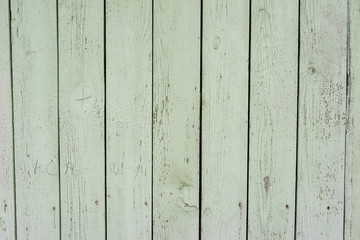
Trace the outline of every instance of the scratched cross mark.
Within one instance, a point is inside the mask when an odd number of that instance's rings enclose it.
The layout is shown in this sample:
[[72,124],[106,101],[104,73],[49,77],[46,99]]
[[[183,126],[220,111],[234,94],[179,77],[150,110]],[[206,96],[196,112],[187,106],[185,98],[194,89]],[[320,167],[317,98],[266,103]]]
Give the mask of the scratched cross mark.
[[83,85],[82,88],[82,94],[81,98],[76,99],[74,100],[81,101],[81,107],[83,108],[84,101],[92,97],[92,95],[85,96],[85,90]]

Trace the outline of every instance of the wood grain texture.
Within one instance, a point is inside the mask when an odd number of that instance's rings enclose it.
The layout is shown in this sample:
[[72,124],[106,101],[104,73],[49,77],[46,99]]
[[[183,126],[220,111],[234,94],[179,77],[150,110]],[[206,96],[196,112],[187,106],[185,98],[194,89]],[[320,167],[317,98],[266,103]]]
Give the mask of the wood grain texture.
[[13,174],[13,144],[12,121],[12,110],[11,69],[10,46],[10,34],[9,7],[8,0],[0,0],[0,49],[0,239],[7,240],[15,239],[15,212]]
[[348,69],[349,73],[348,80],[347,122],[346,155],[346,168],[345,201],[345,228],[344,230],[345,240],[355,240],[360,239],[360,190],[359,186],[360,180],[360,111],[359,107],[360,95],[360,86],[359,82],[360,78],[360,73],[359,69],[360,63],[360,2],[355,0],[350,0],[348,12],[349,16],[348,21],[349,33],[348,52]]
[[295,194],[296,148],[297,90],[298,37],[298,1],[271,1],[263,0],[252,2],[251,50],[250,101],[250,124],[249,177],[249,206],[248,233],[249,239],[292,239],[294,235]]
[[104,0],[93,0],[89,1],[83,0],[76,1],[60,0],[58,8],[59,12],[59,72],[60,138],[61,176],[61,199],[62,221],[61,231],[63,239],[105,239],[105,160],[104,135]]
[[346,91],[346,52],[347,30],[347,1],[329,0],[319,1],[313,0],[301,1],[300,45],[300,67],[299,120],[298,155],[297,234],[297,239],[343,239],[344,197],[344,174]]
[[58,135],[57,94],[57,61],[56,8],[55,1],[40,0],[28,1],[11,0],[12,20],[12,44],[13,78],[14,124],[16,179],[16,190],[17,200],[16,204],[17,216],[17,239],[59,239],[59,211],[58,166]]
[[111,240],[124,239],[252,239],[339,240],[360,240],[360,82],[360,2],[356,0],[293,0],[289,1],[249,0],[48,0],[0,0],[0,240],[27,239]]
[[152,155],[151,151],[152,135],[152,41],[152,6],[151,1],[145,0],[134,1],[130,0],[112,1],[108,0],[106,4],[106,37],[106,86],[107,150],[107,218],[108,222],[107,229],[108,240],[115,239],[151,239],[151,230],[152,218],[151,213]]
[[248,105],[248,77],[249,43],[249,0],[240,1],[234,0],[210,0],[203,2],[203,76],[202,91],[203,95],[202,112],[202,186],[201,239],[246,239],[247,178],[247,157]]
[[200,84],[200,0],[177,0],[171,1],[159,0],[154,2],[154,35],[153,90],[153,174],[153,221],[154,239],[194,239],[198,238],[199,224],[199,140]]

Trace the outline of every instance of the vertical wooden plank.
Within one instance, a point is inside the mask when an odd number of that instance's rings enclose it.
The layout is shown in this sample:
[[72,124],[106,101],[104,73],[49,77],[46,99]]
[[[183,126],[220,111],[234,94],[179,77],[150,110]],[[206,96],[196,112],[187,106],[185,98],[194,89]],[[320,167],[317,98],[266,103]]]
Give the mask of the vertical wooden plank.
[[142,0],[135,1],[131,0],[113,1],[108,0],[106,4],[106,90],[107,146],[107,198],[108,240],[115,239],[151,239],[151,226],[152,222],[151,215],[152,153],[151,155],[152,131],[152,1]]
[[297,231],[297,239],[343,239],[344,183],[345,122],[346,90],[346,52],[347,30],[347,1],[331,0],[318,1],[314,0],[301,1],[300,45],[300,72],[299,115],[298,158]]
[[202,190],[201,235],[202,239],[246,239],[246,234],[247,184],[247,157],[248,105],[248,71],[249,49],[249,0],[210,0],[203,3],[203,74],[202,91],[203,95],[202,118]]
[[81,0],[77,1],[65,0],[60,0],[58,8],[59,14],[59,73],[60,135],[61,179],[62,238],[67,239],[105,239],[105,183],[104,114],[104,0]]
[[196,239],[199,231],[199,152],[200,74],[200,0],[176,0],[172,1],[162,0],[155,0],[154,5],[154,43],[154,60],[153,65],[154,73],[153,99],[154,103],[153,136],[153,220],[154,239]]
[[0,0],[0,43],[1,41],[0,50],[0,197],[0,239],[8,240],[15,239],[15,217],[13,173],[13,154],[12,111],[11,78],[10,37],[9,4],[9,0]]
[[16,175],[17,215],[17,233],[18,239],[59,239],[59,211],[58,166],[58,135],[57,94],[57,57],[56,6],[55,1],[40,0],[28,1],[11,0],[12,22],[12,32],[13,88],[14,110],[14,127]]
[[348,68],[349,72],[348,81],[348,94],[347,121],[346,156],[346,169],[345,202],[345,235],[344,239],[349,240],[355,240],[360,239],[360,190],[359,186],[360,180],[360,111],[359,107],[360,95],[360,83],[359,85],[360,73],[359,69],[360,63],[360,28],[360,2],[356,0],[349,0],[348,11],[349,16],[348,21]]
[[298,1],[270,1],[263,0],[252,2],[251,50],[250,129],[249,174],[249,206],[248,233],[249,239],[292,239],[294,235],[296,163],[296,133],[297,111],[297,77],[298,55]]

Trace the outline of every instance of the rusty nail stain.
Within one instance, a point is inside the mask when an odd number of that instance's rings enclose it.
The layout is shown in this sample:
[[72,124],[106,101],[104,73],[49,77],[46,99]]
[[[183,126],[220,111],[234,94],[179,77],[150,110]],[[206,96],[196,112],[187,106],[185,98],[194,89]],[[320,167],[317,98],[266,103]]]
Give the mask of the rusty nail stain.
[[52,209],[54,212],[56,208],[55,209],[55,205]]
[[330,210],[330,207],[328,205],[327,210]]
[[147,201],[146,200],[144,203],[147,207],[148,205]]
[[290,208],[289,207],[289,205],[286,205],[286,209]]
[[241,209],[242,207],[242,203],[240,201],[238,205]]
[[95,203],[97,205],[100,203],[96,200]]

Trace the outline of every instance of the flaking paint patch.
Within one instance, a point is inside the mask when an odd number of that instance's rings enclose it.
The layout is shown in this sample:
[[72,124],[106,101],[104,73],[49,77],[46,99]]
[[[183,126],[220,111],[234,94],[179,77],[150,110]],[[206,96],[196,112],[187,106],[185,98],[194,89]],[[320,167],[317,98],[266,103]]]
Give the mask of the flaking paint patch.
[[4,232],[6,232],[7,228],[6,227],[6,223],[0,216],[0,229]]
[[214,37],[213,42],[213,49],[215,49],[215,50],[219,48],[221,42],[221,38],[219,36],[215,36],[217,37]]
[[266,192],[267,193],[269,189],[270,185],[269,178],[269,176],[265,176],[263,179],[264,183],[264,188]]

